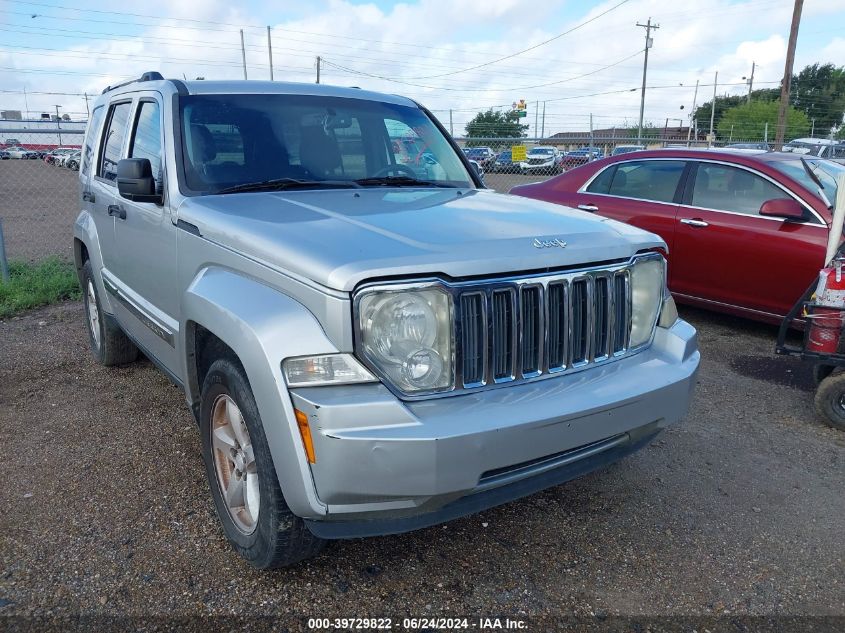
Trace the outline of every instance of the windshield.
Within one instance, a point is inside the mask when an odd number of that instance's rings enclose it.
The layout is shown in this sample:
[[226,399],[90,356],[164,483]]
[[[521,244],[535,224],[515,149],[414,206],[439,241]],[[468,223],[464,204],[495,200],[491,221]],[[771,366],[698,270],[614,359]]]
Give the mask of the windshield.
[[213,193],[249,184],[293,179],[315,189],[324,181],[333,185],[361,186],[356,181],[365,181],[364,186],[384,185],[392,179],[406,186],[414,180],[439,186],[473,187],[471,177],[445,137],[420,108],[368,100],[314,95],[250,94],[246,95],[197,95],[180,98],[180,116],[185,183],[194,193]]
[[533,149],[529,151],[529,154],[534,155],[551,155],[555,152],[554,151],[553,149],[548,149],[542,148],[544,149]]
[[[829,161],[810,157],[805,159],[824,186],[824,193],[831,203],[835,203],[837,192],[836,178],[845,171],[845,166]],[[800,160],[776,160],[769,163],[773,167],[797,181],[811,192],[817,192],[818,186],[806,172]]]

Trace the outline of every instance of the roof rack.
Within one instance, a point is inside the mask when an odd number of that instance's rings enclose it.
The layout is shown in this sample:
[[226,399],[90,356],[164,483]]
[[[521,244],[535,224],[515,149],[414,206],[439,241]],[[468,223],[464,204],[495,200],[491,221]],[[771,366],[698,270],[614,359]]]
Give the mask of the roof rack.
[[140,78],[131,80],[118,84],[112,86],[108,86],[103,90],[101,94],[105,94],[110,91],[133,83],[140,82],[163,80],[164,78],[158,71],[149,71],[142,74]]

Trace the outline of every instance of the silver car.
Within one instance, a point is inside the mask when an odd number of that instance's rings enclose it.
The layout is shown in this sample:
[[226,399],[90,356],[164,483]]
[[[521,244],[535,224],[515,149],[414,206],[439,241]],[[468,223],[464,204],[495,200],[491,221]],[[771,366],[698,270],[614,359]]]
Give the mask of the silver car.
[[[695,329],[679,318],[667,289],[663,241],[655,235],[580,211],[487,190],[460,150],[430,112],[405,97],[313,84],[165,80],[149,72],[138,80],[106,90],[94,105],[81,153],[80,213],[74,227],[74,247],[92,353],[103,365],[129,364],[143,352],[180,388],[198,423],[210,491],[224,532],[236,550],[258,569],[286,565],[316,554],[327,540],[398,533],[429,526],[515,499],[585,474],[641,448],[687,412],[699,362]],[[394,153],[392,139],[417,138],[427,149],[415,165]]]

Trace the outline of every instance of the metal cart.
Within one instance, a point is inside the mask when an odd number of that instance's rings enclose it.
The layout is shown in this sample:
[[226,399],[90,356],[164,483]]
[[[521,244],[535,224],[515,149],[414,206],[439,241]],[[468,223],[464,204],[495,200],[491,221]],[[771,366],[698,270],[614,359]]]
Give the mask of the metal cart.
[[[845,372],[837,371],[845,366],[845,300],[832,301],[827,297],[818,297],[818,291],[821,287],[818,279],[814,279],[803,295],[782,321],[779,331],[775,350],[778,355],[798,356],[803,360],[814,363],[814,376],[818,385],[814,400],[816,411],[820,418],[832,427],[845,431]],[[828,205],[834,209],[831,224],[824,268],[820,272],[821,276],[826,271],[836,271],[837,279],[845,274],[845,245],[842,241],[845,218],[845,177],[841,176],[836,179],[838,189],[835,204]],[[799,325],[803,326],[803,339],[800,346],[786,344],[788,329]],[[826,199],[821,182],[813,174],[807,162],[802,159],[805,169],[820,187],[819,194]],[[820,342],[821,335],[825,341]]]

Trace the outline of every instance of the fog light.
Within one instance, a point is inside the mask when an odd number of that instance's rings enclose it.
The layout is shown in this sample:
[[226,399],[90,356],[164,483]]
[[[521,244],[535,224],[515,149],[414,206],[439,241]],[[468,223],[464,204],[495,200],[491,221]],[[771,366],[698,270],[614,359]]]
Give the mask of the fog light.
[[403,363],[403,372],[405,379],[412,384],[420,388],[427,388],[435,385],[442,375],[443,369],[443,363],[441,358],[437,352],[430,348],[422,348],[411,354]]

